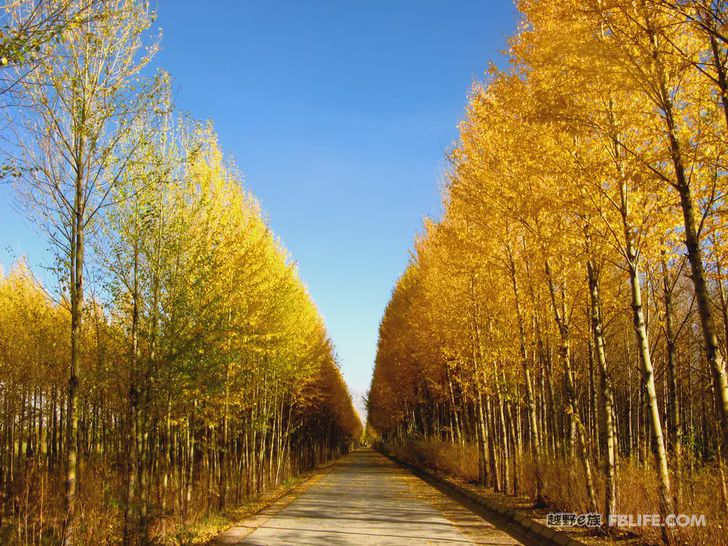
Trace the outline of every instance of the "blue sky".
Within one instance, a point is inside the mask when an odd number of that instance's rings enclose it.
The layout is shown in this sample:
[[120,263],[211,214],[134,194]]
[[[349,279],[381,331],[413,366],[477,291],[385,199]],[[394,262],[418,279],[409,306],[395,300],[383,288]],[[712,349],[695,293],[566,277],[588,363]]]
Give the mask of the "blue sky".
[[[334,1],[158,0],[158,25],[163,28],[162,49],[154,63],[170,72],[175,82],[176,105],[196,118],[214,120],[223,149],[234,158],[244,174],[246,186],[259,198],[272,226],[299,265],[301,274],[324,317],[339,355],[344,376],[357,397],[368,387],[375,353],[378,324],[395,280],[405,267],[411,243],[425,215],[438,215],[441,174],[445,167],[444,154],[453,144],[471,83],[482,76],[489,61],[503,62],[499,54],[516,27],[515,9],[509,0]],[[0,261],[5,267],[23,253],[35,267],[47,261],[47,245],[9,204],[9,188],[0,186]]]

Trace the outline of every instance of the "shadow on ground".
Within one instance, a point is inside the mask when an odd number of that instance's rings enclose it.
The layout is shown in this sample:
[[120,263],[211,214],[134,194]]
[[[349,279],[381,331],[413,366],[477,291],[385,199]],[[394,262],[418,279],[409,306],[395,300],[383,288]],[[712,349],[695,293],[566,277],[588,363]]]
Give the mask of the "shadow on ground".
[[[445,545],[472,544],[512,545],[520,543],[500,529],[480,518],[453,500],[372,450],[362,449],[354,452],[332,467],[326,475],[287,506],[239,541],[225,543],[253,545],[360,545],[369,544],[386,545],[439,544]],[[244,523],[237,528],[244,529]]]

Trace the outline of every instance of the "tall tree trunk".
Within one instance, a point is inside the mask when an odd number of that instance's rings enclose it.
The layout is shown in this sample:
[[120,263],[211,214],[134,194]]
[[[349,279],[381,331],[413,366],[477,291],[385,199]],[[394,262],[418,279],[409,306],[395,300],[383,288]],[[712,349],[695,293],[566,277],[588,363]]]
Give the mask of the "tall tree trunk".
[[564,291],[562,289],[560,306],[557,302],[555,285],[549,261],[545,260],[545,268],[555,321],[559,331],[561,344],[560,353],[564,374],[564,388],[566,400],[566,409],[569,440],[569,451],[572,457],[576,454],[577,442],[580,457],[584,466],[587,495],[591,509],[596,510],[596,503],[595,490],[585,435],[585,429],[579,415],[576,392],[571,364],[570,341],[570,326],[567,320],[567,316]]
[[529,432],[529,445],[535,466],[536,482],[536,502],[540,504],[543,500],[543,482],[540,458],[540,447],[533,389],[533,383],[527,346],[526,327],[522,309],[515,262],[511,248],[507,244],[506,249],[517,318],[519,331],[519,349],[524,377],[526,401],[526,414]]
[[488,444],[490,467],[490,473],[494,490],[498,492],[503,491],[501,475],[499,471],[499,460],[498,451],[495,446],[496,436],[495,417],[493,412],[491,398],[487,396],[485,405],[486,413],[486,420],[488,427]]
[[670,454],[672,458],[673,471],[675,480],[674,495],[674,509],[679,511],[680,498],[682,455],[682,432],[676,363],[676,337],[673,324],[673,306],[672,302],[673,292],[673,287],[668,274],[667,265],[663,254],[662,264],[663,296],[665,319],[665,330],[667,361],[667,381],[668,393],[667,398],[668,420],[668,445]]
[[83,273],[85,252],[85,221],[84,168],[81,158],[83,154],[83,137],[80,140],[76,169],[75,192],[73,210],[70,256],[71,266],[70,277],[71,321],[71,357],[68,384],[66,440],[66,474],[65,497],[65,517],[63,533],[63,546],[71,546],[74,542],[76,498],[77,494],[78,424],[78,377],[80,361],[84,279]]
[[[712,10],[712,6],[705,9],[701,7],[699,9],[701,19],[707,30],[706,33],[709,41],[713,67],[715,71],[715,75],[714,82],[718,88],[720,100],[723,109],[726,126],[728,130],[728,78],[726,72],[725,61],[720,57],[725,57],[725,53],[721,51],[722,46],[716,37],[717,25],[716,17]],[[724,4],[718,2],[714,4],[717,9],[724,9]]]
[[489,466],[490,464],[487,447],[488,441],[488,436],[484,413],[482,395],[479,389],[478,392],[477,409],[479,438],[479,457],[482,462],[482,475],[480,476],[482,485],[488,485],[489,483],[490,470]]
[[646,27],[653,49],[652,53],[659,80],[660,101],[675,179],[674,186],[679,193],[684,225],[684,240],[691,269],[691,276],[694,286],[707,360],[712,374],[713,384],[716,394],[716,408],[720,421],[723,452],[728,452],[728,376],[726,372],[724,360],[719,350],[718,337],[708,290],[703,260],[700,236],[698,232],[694,200],[690,183],[685,170],[682,151],[675,120],[673,101],[668,89],[665,71],[659,51],[656,33],[648,16]]
[[601,299],[598,284],[598,268],[590,257],[587,262],[588,278],[591,302],[591,317],[596,359],[599,367],[601,392],[600,401],[600,417],[604,438],[604,458],[605,492],[604,515],[605,521],[609,521],[610,515],[615,514],[617,509],[616,482],[616,463],[617,453],[615,424],[613,420],[614,402],[614,397],[611,380],[606,358],[606,352],[601,311]]
[[[631,232],[627,220],[628,209],[625,204],[623,208],[624,212],[625,237],[628,266],[630,278],[634,330],[636,337],[646,397],[647,422],[651,431],[659,480],[660,512],[663,518],[673,512],[673,506],[667,456],[663,434],[659,407],[657,398],[647,330],[644,317],[637,254],[633,244]],[[623,202],[627,204],[626,188],[623,184]],[[667,530],[663,529],[663,536],[668,542]]]

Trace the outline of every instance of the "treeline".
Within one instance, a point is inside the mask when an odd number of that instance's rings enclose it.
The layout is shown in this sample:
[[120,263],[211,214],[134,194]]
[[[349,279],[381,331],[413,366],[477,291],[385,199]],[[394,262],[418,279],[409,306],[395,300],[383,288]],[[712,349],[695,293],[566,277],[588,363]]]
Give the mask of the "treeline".
[[13,21],[61,21],[48,40],[33,46],[31,61],[4,68],[14,82],[4,93],[12,113],[9,128],[15,135],[4,166],[32,220],[47,234],[56,258],[49,277],[56,273],[60,287],[47,293],[22,261],[0,279],[0,541],[21,544],[134,544],[186,542],[186,525],[244,503],[299,473],[348,450],[362,429],[342,377],[324,323],[284,248],[271,231],[254,197],[244,190],[236,166],[222,154],[211,124],[191,121],[173,110],[168,75],[143,76],[157,44],[145,45],[154,16],[145,3],[134,0],[78,1],[9,4]]
[[726,3],[721,1],[524,0],[517,3],[523,19],[510,43],[510,69],[490,68],[484,82],[473,87],[447,177],[441,221],[427,221],[408,268],[397,283],[381,324],[377,357],[368,405],[370,424],[391,444],[421,438],[476,445],[481,482],[505,493],[525,493],[563,509],[612,513],[707,513],[708,528],[686,530],[640,529],[649,540],[725,543],[728,500],[724,462],[728,448],[728,386],[725,363],[728,332],[726,191],[728,109]]

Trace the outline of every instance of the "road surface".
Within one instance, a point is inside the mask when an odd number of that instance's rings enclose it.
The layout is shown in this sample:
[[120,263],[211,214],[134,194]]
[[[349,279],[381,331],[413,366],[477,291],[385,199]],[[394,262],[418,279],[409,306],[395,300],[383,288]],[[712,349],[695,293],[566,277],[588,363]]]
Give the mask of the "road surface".
[[362,448],[343,458],[293,500],[232,528],[218,539],[217,544],[269,545],[436,545],[461,545],[470,544],[515,545],[521,543],[375,451]]

